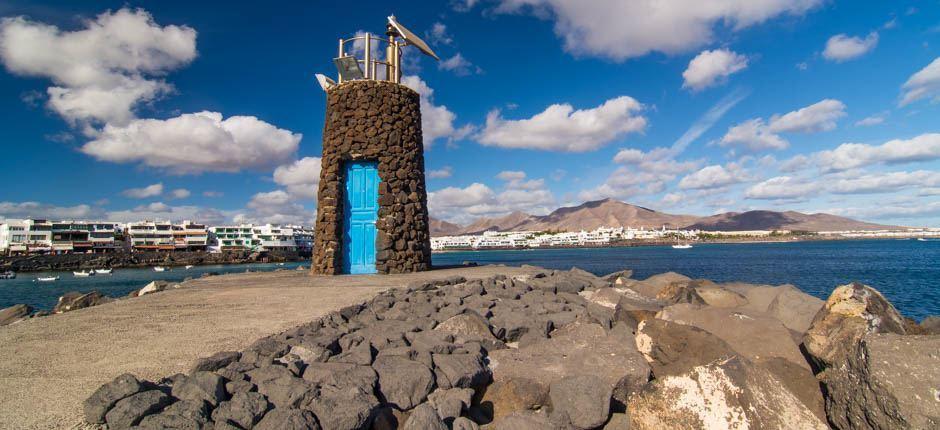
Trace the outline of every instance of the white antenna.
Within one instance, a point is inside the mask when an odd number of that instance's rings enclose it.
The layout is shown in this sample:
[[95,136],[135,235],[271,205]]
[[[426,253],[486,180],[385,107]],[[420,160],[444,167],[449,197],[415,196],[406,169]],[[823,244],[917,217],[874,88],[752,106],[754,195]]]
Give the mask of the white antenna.
[[399,23],[394,15],[388,17],[389,23],[407,43],[414,46],[420,50],[421,52],[438,60],[441,60],[426,43],[416,35]]

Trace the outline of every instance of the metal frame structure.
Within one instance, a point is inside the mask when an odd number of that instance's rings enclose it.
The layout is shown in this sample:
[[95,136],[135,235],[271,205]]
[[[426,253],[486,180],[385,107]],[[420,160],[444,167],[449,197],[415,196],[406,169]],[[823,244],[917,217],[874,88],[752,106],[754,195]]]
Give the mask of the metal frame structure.
[[[402,74],[401,65],[402,48],[406,46],[414,46],[424,54],[439,60],[439,58],[425,42],[398,22],[394,15],[388,17],[388,22],[386,26],[386,38],[377,37],[371,33],[366,33],[346,39],[339,39],[338,48],[338,57],[333,60],[339,70],[337,84],[345,81],[361,79],[372,80],[382,80],[396,83],[400,83]],[[364,50],[363,58],[359,59],[355,55],[346,52],[346,45],[351,42],[362,42]],[[373,43],[381,44],[385,42],[385,59],[380,59],[373,58]],[[352,67],[353,63],[359,70],[353,72],[353,76],[343,76],[343,69]],[[318,75],[325,90],[332,84],[328,78]],[[379,72],[383,67],[385,71],[384,79],[379,78]]]

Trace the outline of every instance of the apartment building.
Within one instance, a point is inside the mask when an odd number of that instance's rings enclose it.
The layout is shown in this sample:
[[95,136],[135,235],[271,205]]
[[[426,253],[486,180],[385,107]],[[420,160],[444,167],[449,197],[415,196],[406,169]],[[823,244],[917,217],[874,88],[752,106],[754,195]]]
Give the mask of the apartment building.
[[298,249],[298,237],[304,247],[312,248],[312,232],[308,229],[296,229],[290,226],[242,224],[235,226],[216,226],[210,227],[211,239],[210,249],[216,252],[234,250],[252,250],[256,251],[279,250],[294,251]]
[[173,225],[172,232],[175,249],[179,250],[198,251],[205,251],[209,244],[209,231],[206,225],[193,222],[193,221],[186,220],[181,223]]
[[92,221],[76,221],[72,220],[52,221],[41,219],[25,219],[21,220],[8,220],[0,225],[0,252],[10,254],[93,252],[111,252],[120,247],[121,243],[116,239],[120,232],[120,224],[112,222]]

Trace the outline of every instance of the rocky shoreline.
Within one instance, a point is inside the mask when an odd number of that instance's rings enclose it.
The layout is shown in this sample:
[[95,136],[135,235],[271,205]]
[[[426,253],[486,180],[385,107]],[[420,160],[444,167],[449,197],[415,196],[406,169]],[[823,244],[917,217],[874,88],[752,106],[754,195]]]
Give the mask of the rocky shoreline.
[[344,308],[312,322],[259,340],[243,351],[224,351],[196,361],[188,374],[169,375],[158,381],[142,381],[127,373],[100,387],[84,403],[85,421],[110,428],[273,429],[596,429],[723,428],[937,428],[940,418],[940,323],[933,317],[918,324],[901,316],[878,291],[856,283],[837,287],[825,303],[792,287],[710,282],[667,273],[636,281],[628,270],[600,278],[576,269],[565,272],[544,270],[536,275],[468,280],[458,277],[387,291],[362,304]]
[[301,254],[291,251],[267,251],[263,252],[241,251],[229,251],[218,253],[212,253],[201,251],[171,251],[131,252],[122,251],[118,252],[94,254],[75,254],[12,256],[0,257],[0,272],[6,271],[23,272],[71,270],[84,270],[114,268],[133,268],[157,266],[173,266],[258,263],[301,261],[305,259]]

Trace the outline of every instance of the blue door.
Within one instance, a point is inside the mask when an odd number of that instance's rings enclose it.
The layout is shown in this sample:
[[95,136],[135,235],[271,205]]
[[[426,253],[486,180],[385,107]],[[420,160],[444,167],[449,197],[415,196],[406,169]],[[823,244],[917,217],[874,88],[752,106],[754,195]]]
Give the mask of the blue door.
[[378,191],[379,179],[376,162],[351,162],[347,163],[345,170],[346,186],[344,209],[343,272],[350,274],[363,274],[376,273],[376,252],[375,248],[376,234],[376,223],[378,208]]

